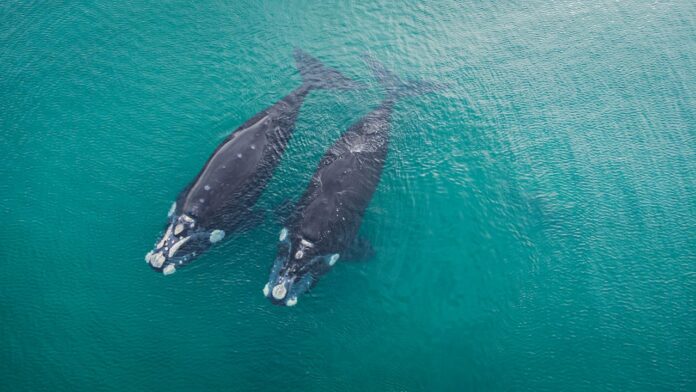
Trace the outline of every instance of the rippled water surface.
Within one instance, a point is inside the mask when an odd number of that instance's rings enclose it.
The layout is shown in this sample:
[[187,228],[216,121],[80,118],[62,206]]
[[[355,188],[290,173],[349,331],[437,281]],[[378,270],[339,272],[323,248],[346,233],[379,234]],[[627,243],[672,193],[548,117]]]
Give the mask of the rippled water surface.
[[[696,390],[696,7],[692,1],[502,1],[488,2],[239,2],[2,2],[0,12],[0,390],[300,390],[375,391],[464,390],[592,391],[601,390]],[[385,169],[361,230],[378,251],[370,262],[340,263],[294,309],[273,306],[260,294],[274,256],[279,225],[269,218],[257,228],[234,237],[172,276],[157,275],[143,261],[176,194],[197,172],[218,143],[236,127],[301,84],[291,53],[297,45],[371,88],[357,92],[314,91],[306,99],[288,150],[259,204],[267,210],[304,191],[321,155],[350,124],[374,108],[384,96],[359,55],[368,51],[400,75],[439,81],[449,86],[440,93],[400,100],[393,117],[392,144]]]

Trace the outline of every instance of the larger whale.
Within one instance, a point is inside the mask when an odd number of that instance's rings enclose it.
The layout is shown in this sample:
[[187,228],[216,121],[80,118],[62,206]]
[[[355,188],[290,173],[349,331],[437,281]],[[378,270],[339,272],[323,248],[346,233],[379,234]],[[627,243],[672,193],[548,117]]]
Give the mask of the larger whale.
[[422,81],[403,81],[374,60],[367,58],[367,62],[387,92],[386,97],[378,107],[351,126],[323,156],[304,194],[300,199],[280,233],[276,259],[271,269],[268,282],[262,291],[274,304],[292,306],[296,304],[299,296],[316,284],[320,277],[329,271],[339,258],[349,259],[347,252],[358,256],[357,248],[364,247],[365,241],[358,239],[357,234],[365,211],[379,182],[388,152],[390,124],[393,108],[399,98],[430,92],[439,88],[435,84]]
[[181,192],[169,210],[167,224],[153,248],[145,257],[146,262],[154,269],[166,275],[173,273],[178,268],[189,263],[213,244],[219,242],[228,234],[246,225],[253,219],[252,208],[260,196],[278,163],[294,130],[300,108],[306,96],[312,89],[323,88],[349,89],[355,87],[355,83],[299,49],[295,49],[294,56],[304,83],[273,105],[255,115],[239,127],[217,147],[196,177]]

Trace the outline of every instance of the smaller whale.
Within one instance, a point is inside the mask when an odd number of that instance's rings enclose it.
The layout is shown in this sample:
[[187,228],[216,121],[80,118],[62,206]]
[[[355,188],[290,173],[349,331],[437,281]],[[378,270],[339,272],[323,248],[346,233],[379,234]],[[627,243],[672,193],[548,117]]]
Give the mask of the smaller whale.
[[388,151],[390,123],[394,105],[399,99],[438,90],[440,86],[424,81],[403,81],[370,57],[367,62],[387,93],[386,97],[378,107],[350,127],[322,158],[307,189],[293,210],[284,228],[280,232],[276,258],[272,266],[268,282],[263,289],[263,294],[275,304],[289,306],[297,305],[298,297],[316,284],[321,276],[327,273],[339,260],[354,258],[368,248],[365,241],[357,236],[364,213],[379,182]]
[[341,89],[350,89],[358,87],[354,82],[299,49],[295,49],[294,56],[303,80],[303,84],[273,105],[257,114],[240,126],[217,147],[193,181],[181,192],[169,210],[167,225],[151,251],[146,254],[145,260],[153,269],[166,275],[173,273],[180,267],[189,263],[196,257],[237,230],[251,225],[260,218],[252,210],[277,166],[295,128],[295,123],[304,99],[311,90],[320,88]]

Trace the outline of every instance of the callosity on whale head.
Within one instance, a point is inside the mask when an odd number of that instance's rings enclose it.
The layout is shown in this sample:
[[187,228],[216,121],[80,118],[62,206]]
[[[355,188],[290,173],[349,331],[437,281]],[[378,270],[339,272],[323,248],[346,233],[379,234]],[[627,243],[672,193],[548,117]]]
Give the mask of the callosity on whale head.
[[338,261],[339,257],[338,253],[323,254],[317,250],[316,245],[300,236],[293,236],[286,227],[280,231],[277,255],[270,273],[269,280],[262,290],[264,295],[277,305],[292,306],[297,304],[299,296],[308,291],[318,280],[324,274]]
[[196,257],[206,250],[213,244],[224,238],[225,233],[221,230],[212,230],[201,227],[193,216],[184,213],[176,214],[176,202],[169,211],[169,223],[164,232],[151,251],[146,254],[145,261],[154,269],[168,275],[174,273],[176,269],[191,262]]

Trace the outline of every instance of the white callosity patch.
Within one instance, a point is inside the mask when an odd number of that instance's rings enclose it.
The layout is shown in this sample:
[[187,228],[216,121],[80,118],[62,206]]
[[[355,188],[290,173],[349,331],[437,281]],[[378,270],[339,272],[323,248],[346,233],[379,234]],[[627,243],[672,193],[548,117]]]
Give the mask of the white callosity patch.
[[311,248],[315,245],[310,242],[304,239],[301,239],[300,244],[300,248],[295,254],[295,259],[299,259],[303,257],[305,248]]
[[176,209],[176,202],[174,202],[171,206],[168,212],[168,213],[167,217],[171,217],[174,213]]
[[172,231],[172,225],[169,225],[168,229],[167,230],[158,244],[156,245],[157,249],[158,249],[162,248],[165,244],[167,240],[171,235]]
[[357,143],[349,146],[349,151],[353,153],[357,153],[362,152],[365,150],[365,144],[361,143]]
[[174,264],[168,264],[163,270],[162,272],[164,276],[172,274],[176,272],[176,268]]
[[225,232],[222,230],[217,229],[215,230],[214,230],[210,233],[209,240],[211,243],[215,243],[220,241],[221,240],[225,237]]
[[270,292],[270,286],[267,282],[262,291],[265,297],[269,297],[268,296]]
[[285,284],[280,283],[274,287],[272,291],[272,294],[275,299],[279,300],[284,298],[287,293],[287,291],[284,285]]
[[179,223],[180,224],[177,224],[174,230],[174,234],[177,235],[179,235],[184,229],[184,228],[183,224]]
[[296,305],[298,300],[297,297],[291,297],[293,298],[289,298],[286,302],[286,306],[291,307]]
[[150,263],[153,267],[158,268],[162,266],[165,261],[165,257],[161,251],[150,257]]
[[287,238],[288,232],[287,228],[283,228],[280,233],[279,237],[279,241],[283,241]]
[[191,235],[180,240],[173,245],[172,246],[168,253],[168,257],[170,258],[174,256],[177,251],[191,238]]
[[205,185],[204,188],[204,190],[209,191],[211,189],[209,185]]
[[340,256],[339,254],[334,254],[330,256],[329,261],[329,265],[332,266],[337,262]]
[[151,250],[150,252],[149,252],[145,255],[145,259],[146,263],[149,263],[150,261],[151,256],[152,258],[153,253]]

